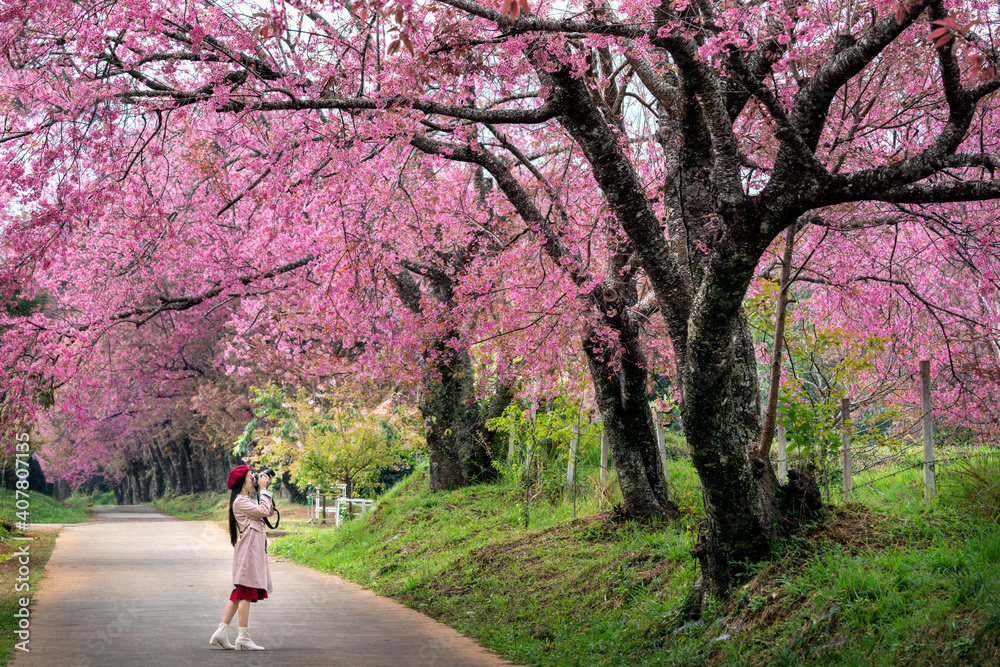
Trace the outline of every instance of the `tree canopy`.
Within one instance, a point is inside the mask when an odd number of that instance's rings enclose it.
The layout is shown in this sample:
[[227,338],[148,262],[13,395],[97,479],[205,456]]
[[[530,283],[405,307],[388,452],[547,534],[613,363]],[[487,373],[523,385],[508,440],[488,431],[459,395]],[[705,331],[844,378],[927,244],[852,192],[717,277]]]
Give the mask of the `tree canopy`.
[[3,296],[47,293],[54,301],[40,313],[4,319],[5,411],[30,419],[38,378],[59,386],[61,411],[83,421],[97,417],[91,395],[144,383],[130,394],[140,404],[206,372],[185,343],[212,347],[212,368],[234,374],[263,371],[306,382],[347,372],[416,384],[436,489],[463,484],[485,471],[483,422],[474,397],[520,380],[540,392],[586,367],[621,479],[626,516],[661,517],[670,512],[652,432],[647,373],[653,366],[674,376],[686,435],[703,487],[709,522],[699,554],[710,590],[721,591],[777,537],[776,482],[763,444],[756,346],[743,304],[774,276],[784,232],[793,229],[792,278],[811,298],[793,316],[888,340],[894,351],[853,382],[902,381],[913,358],[928,356],[947,378],[954,414],[961,414],[996,388],[996,167],[1000,165],[995,3],[980,0],[664,0],[658,3],[436,0],[425,2],[81,2],[33,0],[3,10],[2,110]]

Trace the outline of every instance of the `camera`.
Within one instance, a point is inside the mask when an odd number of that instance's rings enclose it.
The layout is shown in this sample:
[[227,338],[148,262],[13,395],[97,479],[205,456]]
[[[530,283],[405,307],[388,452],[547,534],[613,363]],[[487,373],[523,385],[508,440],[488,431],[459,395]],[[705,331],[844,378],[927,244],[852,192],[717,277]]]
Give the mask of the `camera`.
[[275,473],[272,467],[266,467],[266,468],[256,473],[252,473],[252,478],[254,483],[254,487],[257,488],[258,486],[258,477],[262,474],[266,475],[272,479],[276,477]]
[[[254,488],[259,494],[261,489],[258,486],[258,477],[261,475],[266,475],[273,479],[277,477],[272,467],[267,467],[251,475],[253,480]],[[273,508],[274,513],[277,517],[274,524],[272,525],[268,518],[264,517],[263,522],[268,528],[275,529],[280,525],[280,512],[278,512],[277,508]]]

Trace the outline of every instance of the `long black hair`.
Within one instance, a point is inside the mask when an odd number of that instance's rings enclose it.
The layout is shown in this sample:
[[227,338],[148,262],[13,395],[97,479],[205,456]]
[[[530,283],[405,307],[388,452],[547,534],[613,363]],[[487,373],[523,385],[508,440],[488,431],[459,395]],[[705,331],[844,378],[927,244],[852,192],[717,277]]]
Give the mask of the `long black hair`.
[[233,510],[233,504],[238,495],[240,494],[245,483],[246,475],[243,475],[233,487],[231,491],[231,495],[229,503],[229,531],[232,544],[234,547],[239,538],[237,524]]

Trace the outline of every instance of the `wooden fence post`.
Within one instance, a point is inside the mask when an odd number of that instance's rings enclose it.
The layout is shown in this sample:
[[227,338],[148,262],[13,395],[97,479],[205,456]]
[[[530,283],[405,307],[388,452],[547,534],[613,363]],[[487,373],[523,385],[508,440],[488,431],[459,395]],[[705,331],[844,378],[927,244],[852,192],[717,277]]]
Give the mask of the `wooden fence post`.
[[656,428],[656,433],[658,450],[663,472],[664,482],[668,483],[667,460],[665,446],[665,436],[663,422],[663,413],[657,409],[653,411]]
[[850,400],[845,397],[841,401],[843,432],[842,436],[843,446],[843,497],[844,501],[850,500],[852,491],[852,464],[851,431]]
[[[527,444],[527,449],[525,466],[525,470],[530,472],[535,463],[535,449],[537,433],[537,407],[538,409],[537,397],[532,398],[530,412],[530,420],[531,436]],[[541,473],[541,466],[539,465],[538,473]]]
[[930,360],[920,361],[921,383],[921,394],[923,430],[923,470],[925,499],[929,500],[935,496],[933,435],[933,427],[931,393]]
[[784,424],[780,422],[776,426],[777,432],[777,438],[778,448],[777,452],[778,474],[779,483],[783,485],[787,483],[787,449],[786,432]]
[[608,490],[607,477],[608,479],[608,440],[606,432],[602,434],[601,442],[600,463],[600,483],[602,499],[606,499]]
[[572,426],[572,434],[569,447],[569,459],[566,482],[567,486],[572,490],[575,477],[575,467],[577,452],[579,433],[579,426],[577,421]]

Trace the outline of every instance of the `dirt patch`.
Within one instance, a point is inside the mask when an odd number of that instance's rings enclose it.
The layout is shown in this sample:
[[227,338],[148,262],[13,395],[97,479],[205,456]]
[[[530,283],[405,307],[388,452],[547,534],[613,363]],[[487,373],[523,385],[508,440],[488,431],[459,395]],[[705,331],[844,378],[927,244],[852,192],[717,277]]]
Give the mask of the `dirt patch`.
[[469,556],[475,561],[483,565],[497,565],[508,563],[516,558],[516,553],[522,550],[531,543],[527,540],[516,540],[509,542],[492,544],[472,550]]
[[470,554],[471,558],[480,564],[486,566],[500,564],[507,562],[511,559],[509,545],[501,544],[492,544],[485,547],[474,549]]
[[578,575],[577,574],[576,581],[580,583],[593,582],[597,582],[601,576],[609,567],[603,563],[599,563],[594,565]]
[[774,600],[770,604],[766,605],[759,617],[759,624],[764,627],[769,627],[785,620],[794,614],[806,600],[804,597],[796,601],[781,601],[779,598]]
[[548,642],[555,638],[551,628],[541,624],[537,624],[531,631],[530,636],[535,640]]
[[588,528],[600,524],[607,524],[611,516],[611,512],[609,509],[608,511],[600,512],[587,515],[574,519],[568,523],[574,528]]
[[[762,577],[754,580],[742,588],[730,598],[727,608],[727,614],[724,618],[719,634],[731,636],[748,632],[754,634],[765,632],[770,628],[784,623],[811,604],[810,598],[784,595],[777,586],[769,589],[768,584],[773,584],[774,572],[770,572],[771,582]],[[833,619],[833,613],[828,613],[829,619]]]
[[885,525],[885,521],[871,512],[865,505],[858,503],[846,503],[832,511],[817,528],[807,533],[807,538],[811,540],[826,540],[834,544],[848,548],[855,552],[862,550],[879,550],[889,548],[903,541],[901,537],[892,533]]
[[298,505],[295,505],[284,508],[279,508],[283,519],[296,519],[307,520],[309,517],[309,508],[306,506]]
[[578,534],[583,539],[590,542],[610,542],[615,540],[620,522],[616,518],[613,509],[579,518],[571,522],[567,528]]
[[466,595],[471,591],[471,587],[468,585],[452,585],[440,589],[441,594],[446,597],[450,597]]
[[612,541],[618,529],[610,520],[611,511],[606,511],[578,518],[566,524],[558,525],[535,531],[506,542],[492,544],[472,550],[470,555],[473,560],[485,565],[498,564],[516,558],[523,552],[541,542],[571,540],[581,533],[583,538],[590,541]]
[[[974,623],[978,629],[975,635],[975,659],[970,659],[970,664],[1000,664],[1000,619],[995,615],[991,617],[985,617],[980,614],[975,614],[968,618],[968,623]],[[962,623],[961,619],[956,619],[958,623]]]
[[651,519],[644,516],[637,516],[629,514],[625,511],[622,504],[618,504],[613,507],[610,514],[610,520],[614,523],[621,523],[627,521],[635,521],[653,526],[660,525],[681,519],[684,515],[678,506],[673,502],[668,500],[664,509],[664,516],[661,518]]
[[644,586],[649,587],[655,585],[662,575],[668,572],[673,572],[678,566],[677,562],[661,558],[656,560],[655,565],[643,570],[635,572],[636,578],[642,582]]

